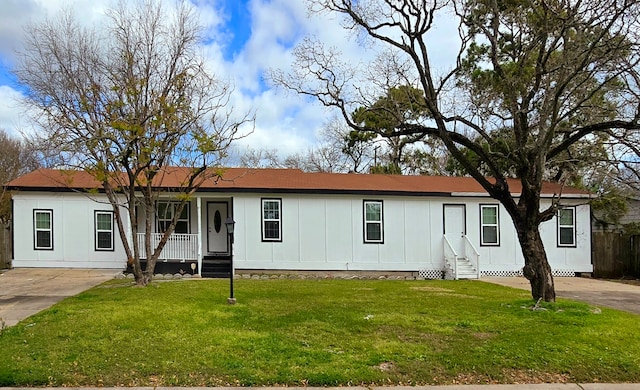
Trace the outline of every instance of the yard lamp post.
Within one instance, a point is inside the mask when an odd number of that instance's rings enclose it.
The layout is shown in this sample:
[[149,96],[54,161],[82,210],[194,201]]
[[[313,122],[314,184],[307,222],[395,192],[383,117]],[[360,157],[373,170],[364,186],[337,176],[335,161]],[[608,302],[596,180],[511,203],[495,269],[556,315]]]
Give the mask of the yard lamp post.
[[233,253],[234,233],[234,228],[235,222],[231,216],[228,216],[225,221],[230,247],[229,246],[230,262],[230,296],[228,299],[228,304],[235,304],[236,300],[234,297],[234,288],[233,284],[234,276]]

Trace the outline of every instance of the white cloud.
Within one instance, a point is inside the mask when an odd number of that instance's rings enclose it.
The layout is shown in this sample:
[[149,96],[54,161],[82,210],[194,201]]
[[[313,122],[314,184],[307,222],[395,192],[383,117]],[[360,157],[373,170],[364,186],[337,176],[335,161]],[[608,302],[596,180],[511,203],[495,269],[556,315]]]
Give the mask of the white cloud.
[[270,89],[263,79],[265,72],[270,69],[290,69],[293,59],[292,50],[306,35],[314,35],[326,41],[328,45],[342,45],[346,53],[353,53],[354,57],[362,55],[362,50],[339,34],[340,28],[339,23],[336,19],[315,17],[309,20],[304,2],[299,0],[277,0],[271,1],[257,0],[250,3],[252,21],[250,38],[241,52],[231,63],[219,64],[229,71],[235,82],[238,89],[234,102],[237,107],[252,107],[256,113],[256,132],[241,142],[254,148],[278,149],[283,156],[297,152],[303,152],[315,143],[317,133],[328,115],[327,110],[317,102],[304,97]]
[[5,63],[12,64],[12,56],[14,52],[18,47],[25,23],[35,18],[40,18],[42,11],[40,7],[35,0],[4,0],[2,6],[2,12],[0,12],[0,53]]
[[24,109],[20,108],[19,100],[22,96],[21,93],[8,86],[2,85],[0,88],[0,128],[5,130],[8,133],[15,136],[20,136],[19,130],[23,130],[26,122],[22,119],[24,116]]
[[[250,36],[243,48],[233,48],[237,55],[230,59],[225,59],[225,52],[228,48],[230,31],[235,27],[229,24],[229,15],[220,14],[221,4],[214,0],[192,0],[191,4],[196,8],[201,22],[205,24],[207,43],[203,48],[210,69],[221,78],[230,80],[235,87],[230,103],[237,113],[256,112],[255,132],[239,143],[255,148],[278,149],[284,155],[304,151],[314,144],[319,129],[332,114],[318,103],[304,97],[273,90],[262,80],[267,69],[289,69],[293,60],[292,49],[306,36],[311,35],[324,42],[326,46],[340,49],[349,64],[366,63],[377,54],[371,48],[360,45],[353,36],[346,36],[338,17],[318,14],[308,17],[305,1],[299,0],[248,0],[247,8],[251,15]],[[15,46],[21,40],[22,28],[28,21],[40,21],[47,15],[52,16],[61,9],[71,6],[82,22],[89,26],[99,26],[104,19],[104,10],[113,1],[105,0],[4,0],[3,11],[0,15],[0,63],[11,64],[11,46]],[[433,40],[432,63],[437,67],[445,68],[443,59],[449,60],[455,56],[457,34],[455,23],[439,23],[437,34]],[[13,88],[0,86],[0,125],[12,129],[17,128],[21,112],[15,104],[6,104],[20,94]]]

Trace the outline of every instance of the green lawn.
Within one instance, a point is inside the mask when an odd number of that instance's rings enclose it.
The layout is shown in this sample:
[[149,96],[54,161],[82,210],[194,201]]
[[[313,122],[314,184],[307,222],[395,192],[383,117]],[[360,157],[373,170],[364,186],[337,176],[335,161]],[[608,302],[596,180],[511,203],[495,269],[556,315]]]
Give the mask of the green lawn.
[[146,288],[132,287],[130,281],[111,281],[65,301],[0,333],[0,386],[50,385],[67,386],[167,385],[171,386],[212,385],[275,385],[424,384],[561,381],[592,382],[640,382],[640,316],[607,309],[596,310],[588,305],[562,300],[539,311],[531,311],[530,293],[475,281],[236,280],[237,306],[227,306],[228,280],[189,280],[154,283]]

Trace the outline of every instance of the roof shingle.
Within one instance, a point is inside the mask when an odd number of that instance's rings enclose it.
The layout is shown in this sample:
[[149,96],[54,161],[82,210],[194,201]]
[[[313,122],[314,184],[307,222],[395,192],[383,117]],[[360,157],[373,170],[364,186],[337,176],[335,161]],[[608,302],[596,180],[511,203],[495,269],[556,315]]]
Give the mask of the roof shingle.
[[[413,176],[370,174],[315,173],[304,172],[298,169],[276,169],[226,168],[221,180],[207,179],[201,187],[201,191],[242,192],[358,193],[402,194],[415,195],[487,194],[485,190],[471,177],[425,176]],[[9,182],[6,186],[11,189],[22,190],[40,190],[99,189],[102,185],[89,174],[83,171],[69,170],[39,169]],[[169,167],[154,181],[154,185],[161,188],[178,188],[188,172],[188,168]],[[547,196],[560,194],[571,197],[587,197],[589,192],[571,187],[562,187],[559,183],[544,182],[542,193]],[[511,179],[507,182],[513,194],[519,194],[521,190],[520,181]]]

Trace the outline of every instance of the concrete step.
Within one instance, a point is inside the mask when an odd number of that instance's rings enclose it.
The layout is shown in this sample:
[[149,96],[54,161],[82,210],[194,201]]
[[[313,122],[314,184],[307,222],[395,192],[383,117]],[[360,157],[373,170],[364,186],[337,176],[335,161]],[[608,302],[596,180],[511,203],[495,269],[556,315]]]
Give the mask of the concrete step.
[[456,257],[457,279],[478,279],[477,273],[477,269],[469,262],[467,258],[463,257]]

